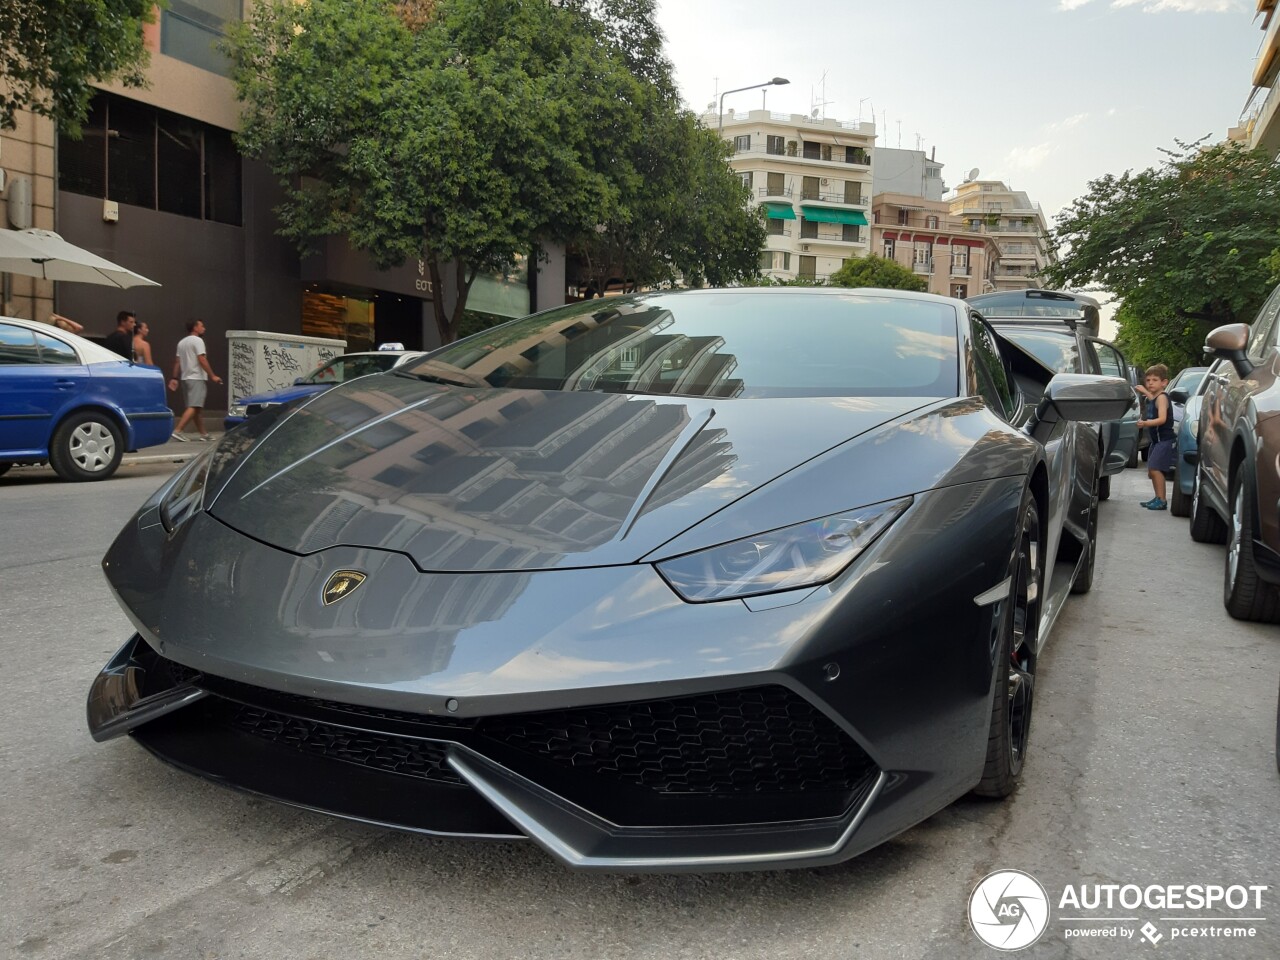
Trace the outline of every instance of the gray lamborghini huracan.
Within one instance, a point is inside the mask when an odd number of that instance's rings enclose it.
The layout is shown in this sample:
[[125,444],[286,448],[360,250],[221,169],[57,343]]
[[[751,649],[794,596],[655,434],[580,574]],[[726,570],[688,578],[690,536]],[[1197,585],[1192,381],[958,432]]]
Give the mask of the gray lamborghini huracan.
[[103,559],[105,575],[137,631],[91,685],[87,720],[98,741],[128,733],[160,759],[231,787],[359,821],[448,836],[531,838],[569,866],[621,870],[714,870],[828,864],[854,855],[917,823],[968,791],[999,797],[1012,792],[1026,756],[1038,654],[1069,591],[1089,588],[1096,535],[1100,421],[1120,418],[1133,400],[1125,380],[1053,373],[1005,341],[962,301],[904,292],[791,288],[654,293],[577,303],[498,326],[401,367],[259,415],[179,472],[142,506]]

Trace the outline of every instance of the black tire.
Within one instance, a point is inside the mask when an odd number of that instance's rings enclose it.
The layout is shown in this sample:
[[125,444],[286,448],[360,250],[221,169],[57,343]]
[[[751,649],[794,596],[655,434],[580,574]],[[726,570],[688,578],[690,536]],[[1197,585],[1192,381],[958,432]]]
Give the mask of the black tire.
[[1149,444],[1148,446],[1141,449],[1140,453],[1140,457],[1143,462],[1148,462],[1150,454],[1151,448]]
[[1003,602],[1000,639],[997,644],[996,669],[987,752],[981,779],[973,792],[980,796],[1002,799],[1014,791],[1023,768],[1028,741],[1033,700],[1040,607],[1040,598],[1043,594],[1043,555],[1037,506],[1028,492],[1016,538],[1010,598]]
[[1139,462],[1139,453],[1136,441],[1134,447],[1126,464],[1127,468],[1132,469],[1137,467]]
[[1181,457],[1176,464],[1168,501],[1171,514],[1178,517],[1189,517],[1191,510],[1192,496],[1182,493],[1180,487],[1180,474],[1183,468]]
[[1111,492],[1111,477],[1105,476],[1099,480],[1097,496],[1099,500],[1109,500]]
[[12,463],[0,463],[0,476],[2,476],[10,470],[13,465]]
[[1205,501],[1201,494],[1204,481],[1202,460],[1197,467],[1189,516],[1190,520],[1189,532],[1193,540],[1199,542],[1221,544],[1226,542],[1227,534],[1226,524]]
[[49,463],[62,479],[72,481],[94,481],[106,479],[117,470],[123,455],[123,440],[119,427],[109,415],[94,411],[84,411],[68,416],[56,429],[50,444]]
[[1230,615],[1237,619],[1271,623],[1280,622],[1280,587],[1259,578],[1254,559],[1253,542],[1255,523],[1256,487],[1252,468],[1247,464],[1242,464],[1234,481],[1231,500],[1232,514],[1224,572],[1224,603]]
[[1095,481],[1087,529],[1087,541],[1085,547],[1088,556],[1075,575],[1070,590],[1071,594],[1084,594],[1090,591],[1093,580],[1097,548],[1097,535],[1101,480]]

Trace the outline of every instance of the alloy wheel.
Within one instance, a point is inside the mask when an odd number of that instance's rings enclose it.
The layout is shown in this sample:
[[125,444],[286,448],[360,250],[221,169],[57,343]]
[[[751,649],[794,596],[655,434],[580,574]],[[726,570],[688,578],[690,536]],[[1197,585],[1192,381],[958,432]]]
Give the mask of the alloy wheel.
[[1026,530],[1023,534],[1015,586],[1008,691],[1009,702],[1007,713],[1009,728],[1010,766],[1015,775],[1020,770],[1028,743],[1035,676],[1036,647],[1040,610],[1040,552],[1037,531]]
[[1238,482],[1232,504],[1231,526],[1227,557],[1227,579],[1229,589],[1233,589],[1236,583],[1239,568],[1240,556],[1244,533],[1244,484]]

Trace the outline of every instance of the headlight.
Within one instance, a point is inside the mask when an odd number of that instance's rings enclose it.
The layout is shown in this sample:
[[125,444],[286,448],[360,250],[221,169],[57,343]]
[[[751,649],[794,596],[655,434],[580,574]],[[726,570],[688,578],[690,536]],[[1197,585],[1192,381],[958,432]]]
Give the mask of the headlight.
[[240,417],[244,417],[246,414],[246,407],[242,404],[233,404],[229,406],[228,413],[229,416]]
[[853,562],[912,502],[911,496],[775,530],[657,563],[656,567],[673,589],[688,602],[703,602],[754,596],[820,584],[832,579]]
[[160,519],[167,532],[171,534],[201,508],[205,484],[210,464],[217,450],[217,445],[201,454],[183,468],[161,500],[160,505]]

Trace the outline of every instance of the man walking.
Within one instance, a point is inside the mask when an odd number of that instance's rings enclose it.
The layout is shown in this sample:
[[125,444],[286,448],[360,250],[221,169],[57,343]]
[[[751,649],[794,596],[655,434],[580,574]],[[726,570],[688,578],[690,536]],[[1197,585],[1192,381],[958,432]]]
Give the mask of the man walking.
[[134,357],[133,342],[136,317],[132,311],[121,311],[117,314],[116,329],[104,339],[103,345],[108,349],[131,361]]
[[208,381],[212,380],[216,384],[222,383],[221,378],[214,374],[207,359],[205,344],[202,338],[205,328],[202,319],[187,321],[186,328],[189,334],[178,343],[169,389],[176,391],[181,383],[186,407],[177,424],[172,439],[184,442],[188,441],[181,431],[193,420],[203,442],[211,439],[203,424],[202,413],[206,398]]

